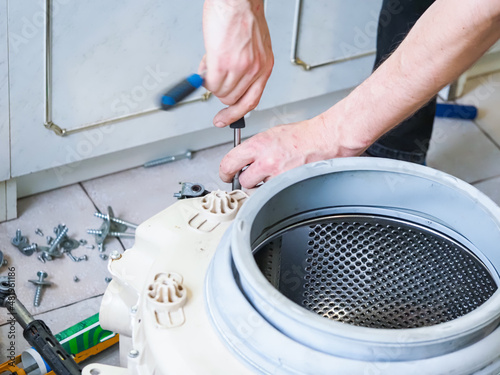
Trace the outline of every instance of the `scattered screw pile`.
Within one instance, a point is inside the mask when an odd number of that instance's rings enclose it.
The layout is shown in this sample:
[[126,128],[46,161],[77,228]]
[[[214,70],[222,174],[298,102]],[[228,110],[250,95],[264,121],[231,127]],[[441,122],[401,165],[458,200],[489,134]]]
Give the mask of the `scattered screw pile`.
[[[47,246],[40,246],[35,243],[30,243],[28,237],[23,235],[20,229],[17,229],[15,235],[11,240],[12,245],[16,247],[23,255],[30,256],[37,252],[39,260],[44,263],[63,257],[65,253],[73,262],[88,261],[87,255],[77,257],[72,254],[73,250],[83,245],[88,249],[94,249],[95,246],[87,243],[85,239],[76,240],[68,236],[68,227],[63,224],[59,224],[54,230],[55,238],[49,235],[45,236],[43,231],[37,227],[34,233],[41,237],[45,237],[47,242]],[[97,246],[101,254],[99,254],[100,258],[104,260],[113,259],[119,259],[122,255],[117,251],[113,251],[110,256],[103,253],[104,249],[104,242],[107,237],[135,237],[135,230],[139,225],[115,217],[112,208],[108,206],[107,215],[97,211],[94,215],[104,221],[99,229],[90,229],[86,232],[95,236]],[[43,288],[53,285],[53,283],[45,280],[48,275],[46,271],[37,271],[38,280],[27,280],[36,286],[36,289],[33,303],[35,307],[40,306]],[[0,266],[8,264],[0,250]],[[73,276],[73,282],[80,282],[79,276]],[[106,276],[105,280],[108,284],[113,278]],[[127,232],[130,227],[133,231]]]

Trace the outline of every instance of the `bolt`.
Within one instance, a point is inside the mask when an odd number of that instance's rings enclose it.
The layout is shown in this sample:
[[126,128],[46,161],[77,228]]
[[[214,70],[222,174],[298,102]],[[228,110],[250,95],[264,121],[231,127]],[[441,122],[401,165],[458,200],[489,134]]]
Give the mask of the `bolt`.
[[105,250],[104,243],[103,245],[102,243],[98,245],[98,251],[100,252],[104,252]]
[[46,263],[46,260],[44,254],[42,254],[38,256],[38,258],[42,263]]
[[79,241],[80,245],[82,245],[83,246],[87,244],[87,241],[84,239],[80,239]]
[[54,238],[50,236],[46,236],[47,244],[50,245],[51,245],[54,239]]
[[111,258],[109,259],[115,260],[119,260],[122,256],[119,251],[115,250],[116,251],[112,251],[109,257]]
[[143,165],[146,168],[152,167],[171,162],[183,159],[192,159],[192,152],[188,150],[188,151],[183,154],[171,156],[169,156],[147,162]]
[[52,284],[51,282],[47,282],[43,280],[49,275],[45,272],[43,271],[39,271],[37,272],[38,280],[29,280],[29,283],[30,282],[37,286],[34,299],[34,306],[37,307],[40,305],[41,296],[42,290],[44,286],[51,286]]
[[73,280],[75,281],[73,282],[78,282],[81,280],[76,276],[74,276]]
[[18,242],[21,242],[22,237],[22,233],[20,229],[17,229],[16,232],[16,237],[15,237]]
[[130,350],[128,356],[131,358],[137,358],[139,355],[139,351],[135,349],[131,349],[133,350]]
[[91,244],[92,245],[87,245],[86,248],[89,249],[93,249],[91,250],[95,249],[95,246]]
[[99,255],[101,259],[106,260],[108,259],[108,255],[102,253],[102,254]]
[[105,280],[106,283],[110,283],[112,280],[112,278],[110,277],[106,277]]
[[35,231],[35,234],[40,235],[38,236],[44,237],[44,235],[41,229],[39,228],[38,227]]
[[81,256],[77,258],[79,262],[80,261],[87,261],[88,259],[87,255],[82,255],[84,256]]
[[118,224],[121,224],[126,226],[132,228],[136,229],[138,226],[137,224],[134,224],[123,220],[118,218],[103,214],[99,212],[97,212],[93,215],[104,220],[109,220]]

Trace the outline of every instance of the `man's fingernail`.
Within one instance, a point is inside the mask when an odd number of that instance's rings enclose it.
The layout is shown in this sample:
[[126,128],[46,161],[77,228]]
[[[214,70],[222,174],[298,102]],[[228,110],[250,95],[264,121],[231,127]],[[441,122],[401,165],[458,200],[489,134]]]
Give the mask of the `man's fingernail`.
[[223,122],[221,121],[219,121],[215,123],[215,126],[218,127],[224,127],[226,124]]

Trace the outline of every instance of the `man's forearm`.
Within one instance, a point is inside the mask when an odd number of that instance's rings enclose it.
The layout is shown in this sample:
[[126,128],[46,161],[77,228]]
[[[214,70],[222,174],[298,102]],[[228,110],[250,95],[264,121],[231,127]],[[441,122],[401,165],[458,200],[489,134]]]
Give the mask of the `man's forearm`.
[[459,2],[452,0],[437,0],[419,20],[399,47],[372,75],[340,103],[321,115],[326,131],[333,138],[326,141],[343,145],[344,150],[336,151],[341,156],[359,153],[383,134],[412,114],[428,101],[443,87],[454,80],[474,63],[500,36],[500,0],[466,0]]

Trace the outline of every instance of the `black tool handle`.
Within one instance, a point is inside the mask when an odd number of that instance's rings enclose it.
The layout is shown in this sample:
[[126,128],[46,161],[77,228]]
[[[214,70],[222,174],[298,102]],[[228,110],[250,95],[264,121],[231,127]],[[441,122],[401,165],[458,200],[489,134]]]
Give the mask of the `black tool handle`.
[[81,370],[79,366],[75,361],[72,356],[68,354],[54,336],[46,324],[40,320],[34,320],[25,327],[23,335],[27,342],[32,345],[57,375],[81,375]]
[[243,117],[238,120],[234,122],[230,125],[230,128],[235,129],[240,129],[245,128],[245,121],[244,117]]

